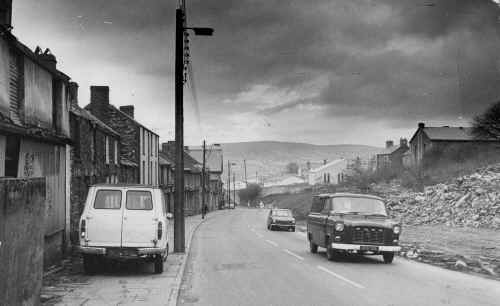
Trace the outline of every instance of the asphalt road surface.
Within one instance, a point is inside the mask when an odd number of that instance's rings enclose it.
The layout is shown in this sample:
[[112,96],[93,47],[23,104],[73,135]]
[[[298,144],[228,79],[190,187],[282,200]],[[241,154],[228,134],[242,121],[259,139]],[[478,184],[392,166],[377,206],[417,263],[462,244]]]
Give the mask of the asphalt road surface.
[[235,209],[211,219],[200,226],[193,239],[191,250],[179,300],[179,305],[211,305],[218,306],[231,305],[372,305],[462,305],[466,306],[485,305],[500,305],[500,282],[415,262],[396,257],[393,264],[385,265],[380,256],[355,257],[339,262],[328,262],[323,249],[316,254],[311,254],[308,249],[306,234],[302,232],[268,231],[265,224],[268,211],[253,209]]

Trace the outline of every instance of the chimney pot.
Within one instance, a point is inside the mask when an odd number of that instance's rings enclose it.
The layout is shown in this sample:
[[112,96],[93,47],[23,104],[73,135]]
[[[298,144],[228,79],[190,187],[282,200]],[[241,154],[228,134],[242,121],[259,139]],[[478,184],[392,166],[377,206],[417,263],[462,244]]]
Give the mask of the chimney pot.
[[326,165],[327,163],[327,159],[324,159],[323,161],[323,165]]
[[425,128],[425,123],[421,122],[419,123],[418,124],[418,128],[423,129],[421,128]]
[[402,147],[406,147],[408,144],[408,142],[406,138],[401,138],[400,141],[400,146]]
[[90,88],[91,92],[91,96],[90,100],[91,104],[109,104],[109,86],[91,86]]
[[394,146],[394,142],[392,140],[388,140],[387,142],[386,140],[386,148],[390,148]]
[[121,106],[119,107],[120,111],[121,111],[126,114],[132,118],[134,118],[134,106],[132,105],[129,105],[125,106]]
[[0,25],[6,27],[4,28],[11,29],[12,27],[12,0],[0,0]]

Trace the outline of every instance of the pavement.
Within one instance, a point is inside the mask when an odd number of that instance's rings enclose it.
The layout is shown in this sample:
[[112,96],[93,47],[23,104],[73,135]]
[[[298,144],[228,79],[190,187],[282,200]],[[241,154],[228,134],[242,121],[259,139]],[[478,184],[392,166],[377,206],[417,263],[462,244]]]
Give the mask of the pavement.
[[[170,253],[165,263],[164,274],[153,274],[153,265],[149,263],[129,264],[119,264],[115,266],[106,267],[106,271],[90,276],[84,275],[80,263],[76,264],[75,272],[69,277],[62,275],[55,275],[51,277],[62,280],[54,284],[45,285],[42,290],[43,305],[164,305],[176,305],[181,281],[193,233],[202,222],[201,215],[185,218],[186,248],[186,253]],[[170,252],[173,252],[173,221],[168,228]],[[224,213],[224,211],[216,211],[208,214],[204,220],[209,220]],[[64,270],[58,273],[64,274]]]
[[392,264],[384,264],[380,256],[366,256],[350,257],[339,262],[328,262],[323,249],[316,254],[309,253],[306,232],[267,231],[266,220],[267,210],[241,208],[216,215],[201,224],[193,238],[182,283],[178,305],[218,305],[371,305],[497,305],[500,300],[500,282],[493,280],[449,270],[397,257]]

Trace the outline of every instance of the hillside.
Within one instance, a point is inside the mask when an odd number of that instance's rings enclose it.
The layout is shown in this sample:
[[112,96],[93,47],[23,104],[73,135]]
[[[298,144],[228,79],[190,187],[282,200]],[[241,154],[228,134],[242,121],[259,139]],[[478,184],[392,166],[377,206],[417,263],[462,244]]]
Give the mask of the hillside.
[[291,162],[296,162],[303,167],[308,161],[315,165],[322,163],[325,159],[329,161],[340,158],[346,158],[348,159],[358,157],[367,158],[381,151],[381,148],[363,145],[316,145],[304,143],[300,143],[269,141],[256,142],[222,143],[224,158],[227,167],[227,159],[238,164],[232,167],[236,174],[237,181],[243,177],[243,160],[247,160],[247,175],[249,180],[255,181],[256,173],[260,176],[268,177],[273,176],[278,176],[283,173],[287,164]]

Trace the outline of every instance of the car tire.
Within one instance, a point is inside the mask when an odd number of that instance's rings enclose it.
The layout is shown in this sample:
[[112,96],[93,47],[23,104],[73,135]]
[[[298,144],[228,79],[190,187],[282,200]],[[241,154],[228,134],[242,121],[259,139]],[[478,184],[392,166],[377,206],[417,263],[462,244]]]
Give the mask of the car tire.
[[395,254],[391,252],[387,252],[389,253],[384,253],[383,255],[383,259],[385,264],[389,264],[393,262],[394,256]]
[[96,273],[97,271],[97,264],[98,264],[96,256],[90,255],[83,255],[83,269],[85,274],[92,275]]
[[154,272],[155,274],[159,274],[163,273],[164,267],[164,260],[163,256],[160,255],[156,257],[154,261]]
[[326,256],[329,262],[330,261],[338,261],[339,259],[339,255],[337,251],[333,249],[329,246],[328,245],[326,252]]
[[269,230],[271,230],[271,228],[269,224],[267,226],[268,231]]
[[318,245],[311,241],[309,242],[310,244],[310,252],[314,254],[315,253],[317,253],[318,249]]

